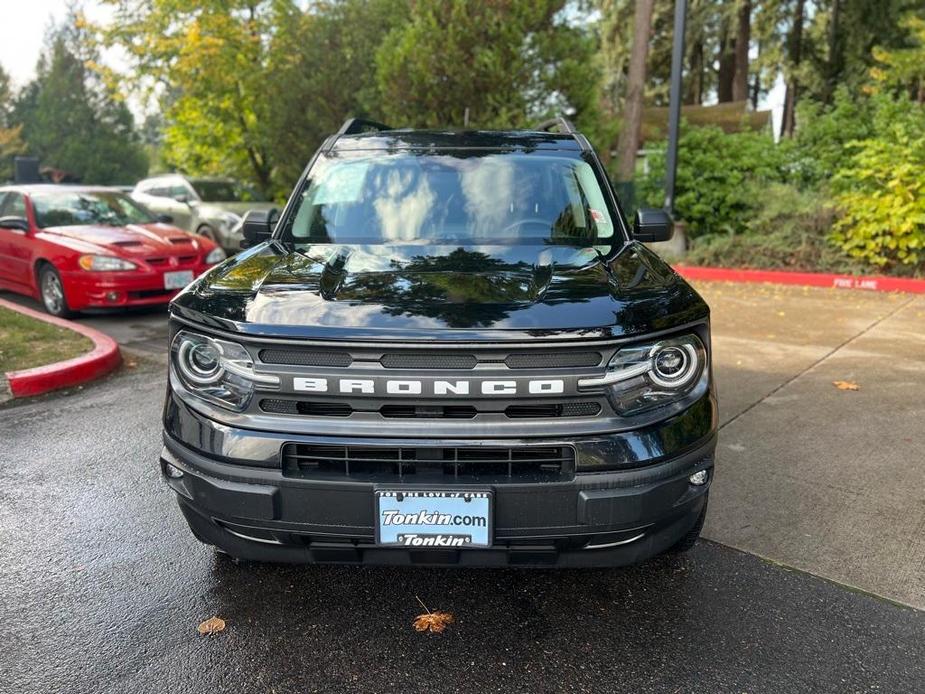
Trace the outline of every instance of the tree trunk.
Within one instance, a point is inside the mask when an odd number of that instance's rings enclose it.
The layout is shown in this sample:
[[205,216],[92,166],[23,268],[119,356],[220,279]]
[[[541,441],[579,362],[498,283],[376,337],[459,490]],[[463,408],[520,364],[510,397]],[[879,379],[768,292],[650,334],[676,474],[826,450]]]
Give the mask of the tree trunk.
[[794,16],[794,20],[789,37],[790,73],[787,84],[782,125],[782,136],[792,137],[795,129],[795,110],[798,98],[798,81],[796,75],[801,62],[802,36],[805,0],[797,0]]
[[748,76],[749,68],[750,22],[751,14],[751,0],[741,0],[738,11],[737,35],[735,41],[735,71],[732,89],[732,100],[737,102],[747,100],[749,92]]
[[734,39],[730,37],[728,24],[724,19],[719,38],[718,58],[717,93],[719,103],[731,102],[733,98],[733,83],[735,75],[735,58]]
[[[757,111],[761,90],[761,74],[759,69],[755,73],[751,96],[752,108]],[[757,48],[759,58],[760,58],[762,46],[761,45],[761,41],[758,41]]]
[[654,4],[654,0],[636,0],[635,8],[633,41],[628,71],[627,88],[620,135],[618,143],[618,181],[625,182],[632,180],[635,170],[636,157],[640,139],[645,81],[646,81],[646,65]]
[[703,101],[704,61],[704,47],[702,39],[699,38],[692,44],[689,59],[689,77],[687,81],[685,93],[684,103],[690,105],[701,105]]
[[826,83],[824,87],[822,96],[824,102],[830,103],[834,94],[835,89],[839,82],[844,68],[844,44],[839,33],[840,25],[841,4],[840,0],[832,0],[828,33],[828,58],[826,66]]

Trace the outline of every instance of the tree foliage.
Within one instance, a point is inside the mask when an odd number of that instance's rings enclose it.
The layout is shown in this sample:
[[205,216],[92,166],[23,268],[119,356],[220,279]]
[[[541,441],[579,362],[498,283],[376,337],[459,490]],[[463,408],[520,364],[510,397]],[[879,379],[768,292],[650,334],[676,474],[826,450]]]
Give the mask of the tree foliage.
[[[769,134],[747,131],[728,135],[716,126],[703,127],[684,127],[679,141],[679,163],[676,183],[675,206],[676,215],[687,223],[689,236],[693,238],[710,234],[735,234],[744,232],[756,205],[752,186],[786,181],[788,176],[788,149],[776,145]],[[650,158],[648,172],[641,181],[641,196],[647,205],[659,207],[664,203],[665,145],[655,142],[655,151]]]
[[37,76],[19,95],[9,116],[11,123],[18,125],[28,153],[39,157],[42,164],[64,170],[82,181],[101,184],[132,183],[147,172],[147,157],[135,134],[133,117],[123,100],[105,83],[95,67],[97,57],[86,29],[79,15],[73,13],[65,23],[49,32],[47,44],[37,66]]
[[13,171],[13,159],[16,155],[21,154],[25,151],[25,145],[21,137],[22,126],[12,124],[12,91],[8,74],[0,66],[0,183],[12,177]]
[[390,32],[377,51],[377,82],[384,117],[409,126],[462,126],[468,108],[470,125],[499,128],[522,126],[549,113],[565,111],[583,114],[593,106],[595,78],[588,68],[593,47],[590,35],[563,19],[564,0],[501,0],[475,3],[464,0],[416,0],[410,20]]
[[877,101],[872,136],[852,143],[854,153],[851,163],[838,173],[836,185],[839,192],[837,200],[843,214],[835,228],[832,239],[849,255],[874,265],[887,268],[897,265],[921,265],[925,259],[925,107],[903,96],[898,98],[880,97]]
[[273,34],[275,28],[283,25],[299,12],[295,3],[287,0],[150,0],[140,3],[129,0],[108,0],[115,8],[115,20],[104,33],[105,41],[123,46],[134,63],[136,84],[158,98],[164,114],[164,160],[174,168],[197,173],[230,175],[252,180],[267,193],[271,190],[272,163],[271,152],[276,134],[270,126],[271,105],[268,90],[275,64]]

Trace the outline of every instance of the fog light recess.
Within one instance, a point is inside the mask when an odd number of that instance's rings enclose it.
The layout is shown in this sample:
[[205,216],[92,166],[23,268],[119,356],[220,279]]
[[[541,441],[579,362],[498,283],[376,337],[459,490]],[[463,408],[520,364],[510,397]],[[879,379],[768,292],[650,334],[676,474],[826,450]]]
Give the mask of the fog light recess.
[[707,483],[709,478],[709,474],[707,470],[702,470],[697,472],[690,475],[689,480],[690,484],[697,486],[701,486]]
[[169,463],[166,463],[164,468],[165,474],[168,478],[174,479],[178,479],[183,477],[183,471]]

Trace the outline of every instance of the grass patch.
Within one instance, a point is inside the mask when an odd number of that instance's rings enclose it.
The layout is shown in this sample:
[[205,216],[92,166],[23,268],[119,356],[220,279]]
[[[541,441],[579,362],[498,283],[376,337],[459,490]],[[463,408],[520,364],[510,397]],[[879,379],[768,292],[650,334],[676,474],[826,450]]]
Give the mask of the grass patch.
[[0,373],[31,368],[69,359],[90,351],[93,347],[93,341],[69,329],[58,327],[5,308],[0,307]]

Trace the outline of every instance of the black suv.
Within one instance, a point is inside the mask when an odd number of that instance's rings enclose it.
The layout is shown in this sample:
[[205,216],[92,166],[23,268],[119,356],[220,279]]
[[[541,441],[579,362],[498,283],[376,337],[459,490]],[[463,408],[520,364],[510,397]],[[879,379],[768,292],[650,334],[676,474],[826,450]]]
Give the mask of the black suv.
[[251,212],[244,221],[245,251],[211,270],[171,302],[171,352],[161,467],[195,536],[233,556],[252,560],[441,565],[599,566],[628,564],[694,544],[704,521],[716,442],[717,408],[712,379],[708,306],[695,291],[641,242],[670,237],[671,221],[661,210],[640,210],[630,230],[595,152],[569,122],[558,118],[529,131],[414,131],[351,119],[314,156],[282,212]]

